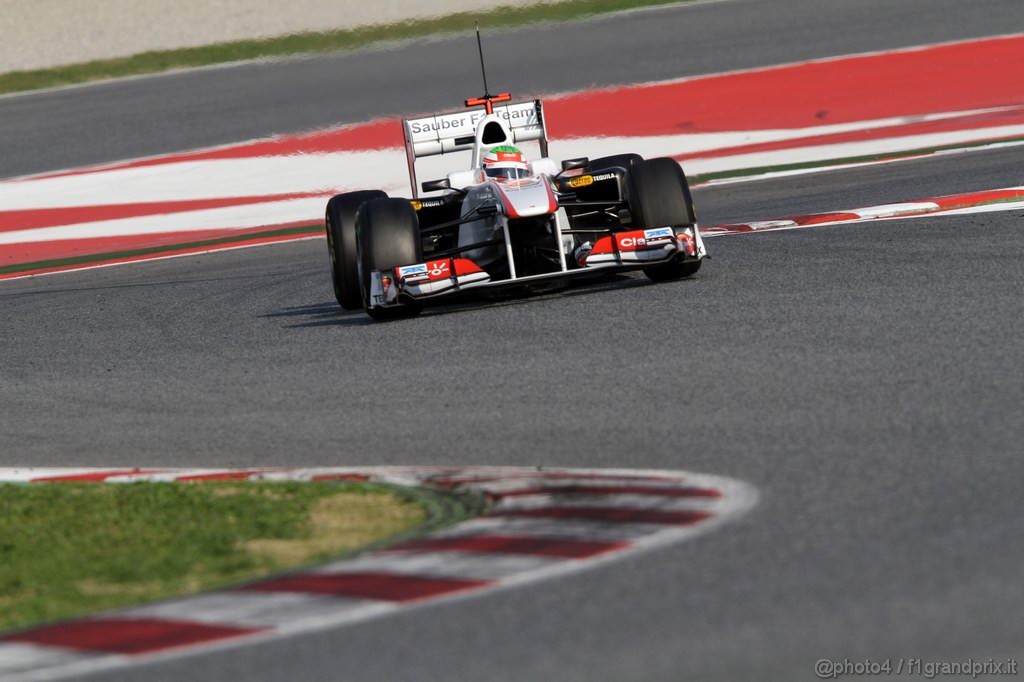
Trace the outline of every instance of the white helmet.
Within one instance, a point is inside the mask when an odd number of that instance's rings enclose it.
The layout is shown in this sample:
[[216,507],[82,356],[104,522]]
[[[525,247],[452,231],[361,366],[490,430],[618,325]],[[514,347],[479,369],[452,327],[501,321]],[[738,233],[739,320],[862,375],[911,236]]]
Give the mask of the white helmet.
[[529,167],[522,152],[516,147],[508,145],[503,145],[492,148],[484,155],[483,162],[484,170],[487,176],[502,181],[521,180],[529,177]]

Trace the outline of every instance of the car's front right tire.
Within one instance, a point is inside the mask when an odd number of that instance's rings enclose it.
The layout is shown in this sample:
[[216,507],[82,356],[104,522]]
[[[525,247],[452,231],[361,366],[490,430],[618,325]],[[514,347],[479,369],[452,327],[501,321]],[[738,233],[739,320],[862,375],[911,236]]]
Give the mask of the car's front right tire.
[[[627,182],[628,200],[633,226],[637,229],[670,226],[677,228],[684,226],[697,226],[692,199],[686,177],[681,167],[675,160],[668,158],[656,158],[637,163],[630,169]],[[679,279],[693,275],[699,270],[702,260],[688,260],[680,262],[671,262],[648,266],[642,271],[653,281],[666,281]]]

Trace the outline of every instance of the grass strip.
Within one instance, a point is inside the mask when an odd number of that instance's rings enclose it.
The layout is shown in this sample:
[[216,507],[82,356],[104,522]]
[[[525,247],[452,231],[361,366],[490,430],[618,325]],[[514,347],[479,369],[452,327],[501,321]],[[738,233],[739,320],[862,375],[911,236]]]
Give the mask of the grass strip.
[[327,482],[241,482],[90,484],[0,484],[0,631],[18,629],[43,622],[84,615],[90,612],[197,592],[253,579],[268,574],[399,541],[480,512],[483,502],[476,497],[374,484]]
[[532,4],[499,8],[481,12],[464,12],[436,18],[428,18],[384,25],[373,25],[345,30],[299,33],[258,40],[243,40],[198,47],[145,52],[131,56],[35,70],[10,72],[0,76],[0,94],[82,83],[92,81],[261,58],[322,53],[360,48],[383,41],[409,39],[440,33],[469,31],[477,20],[488,30],[513,27],[538,22],[557,22],[639,7],[675,4],[666,0],[566,0],[553,4]]
[[206,240],[172,244],[136,249],[93,254],[0,266],[0,275],[4,275],[35,271],[95,264],[106,262],[208,247],[225,246],[269,238],[289,236],[304,236],[316,234],[323,230],[323,224],[293,227]]
[[[823,169],[849,164],[859,164],[882,161],[891,161],[955,150],[980,148],[996,144],[1011,143],[1024,141],[1024,136],[997,140],[986,140],[968,143],[955,143],[947,145],[840,158],[730,170],[700,174],[688,175],[693,184],[704,183],[714,180],[732,178],[762,175],[774,173],[817,168]],[[685,159],[681,162],[685,170]]]

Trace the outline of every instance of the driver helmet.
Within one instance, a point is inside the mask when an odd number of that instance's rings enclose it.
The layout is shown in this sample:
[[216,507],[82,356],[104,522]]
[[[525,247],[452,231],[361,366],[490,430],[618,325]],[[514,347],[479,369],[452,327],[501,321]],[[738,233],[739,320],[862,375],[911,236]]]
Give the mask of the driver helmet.
[[522,180],[529,177],[529,167],[522,152],[516,147],[508,145],[504,145],[491,148],[484,156],[483,161],[484,170],[487,176],[502,181]]

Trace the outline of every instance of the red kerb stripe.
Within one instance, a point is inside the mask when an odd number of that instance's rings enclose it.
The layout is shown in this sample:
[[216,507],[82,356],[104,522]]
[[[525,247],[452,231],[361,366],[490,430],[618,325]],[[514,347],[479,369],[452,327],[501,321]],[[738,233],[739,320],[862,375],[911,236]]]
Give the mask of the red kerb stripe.
[[[545,102],[550,137],[557,140],[567,137],[637,136],[784,128],[789,129],[938,112],[1020,105],[1024,82],[1019,76],[1024,37],[1014,36],[935,46],[903,52],[856,56],[818,62],[777,66],[759,70],[699,77],[682,82],[649,84],[583,92]],[[601,111],[601,116],[583,116],[583,111]]]
[[1024,199],[1024,190],[1016,189],[1001,189],[962,194],[935,198],[930,200],[943,209],[950,209],[963,207],[976,206],[984,203],[1008,200]]
[[343,481],[366,482],[371,478],[367,475],[363,474],[346,473],[344,474],[323,474],[315,475],[310,479],[313,481]]
[[493,581],[410,576],[395,574],[366,572],[362,573],[315,574],[304,574],[284,577],[247,586],[241,589],[253,591],[309,593],[400,602],[429,598],[460,591],[481,588],[490,585]]
[[416,540],[392,547],[385,551],[417,550],[428,551],[453,551],[555,557],[564,558],[584,558],[628,548],[632,544],[628,542],[609,542],[546,538],[518,537],[494,535],[429,538]]
[[815,214],[802,216],[798,216],[786,219],[801,225],[811,225],[829,222],[852,220],[858,220],[862,217],[859,214],[847,212]]
[[159,473],[155,470],[131,469],[128,470],[122,469],[120,470],[112,470],[100,471],[76,474],[70,474],[32,479],[32,483],[67,482],[103,482],[112,477],[153,473]]
[[69,622],[38,628],[6,637],[0,640],[22,642],[90,651],[99,651],[124,654],[142,654],[177,647],[248,635],[264,631],[266,628],[247,628],[212,625],[194,622],[148,619],[95,619]]
[[221,472],[183,476],[175,479],[176,481],[183,482],[220,481],[232,481],[247,480],[255,476],[265,472],[265,470],[255,470],[253,471],[237,471]]
[[721,498],[721,492],[715,489],[692,487],[675,487],[620,486],[556,485],[558,486],[540,486],[508,491],[492,492],[492,496],[499,499],[503,498],[542,495],[635,495],[690,498],[690,497],[707,498]]
[[183,200],[103,205],[92,205],[0,211],[0,232],[70,225],[92,222],[167,214],[309,198],[326,197],[332,194],[332,189],[321,191],[272,195]]
[[691,525],[707,519],[712,515],[708,512],[692,510],[658,510],[611,507],[547,507],[545,508],[513,510],[502,511],[487,515],[494,517],[518,517],[588,520],[629,523],[642,523],[676,525]]
[[[144,261],[156,258],[195,254],[199,255],[222,249],[261,245],[307,238],[307,234],[295,234],[297,235],[257,236],[237,242],[221,245],[172,248],[154,255],[140,255],[125,257],[110,257],[104,255],[104,250],[96,246],[92,252],[96,255],[96,260],[88,263],[51,266],[0,274],[0,280],[57,272],[96,267],[103,265],[114,265]],[[44,250],[65,247],[79,242],[72,241],[43,243]],[[41,259],[37,257],[22,260],[23,263],[31,263]],[[115,238],[108,242],[116,247],[116,242],[122,238]],[[85,242],[104,242],[104,239],[81,241]],[[145,241],[146,235],[137,238]],[[4,259],[0,254],[0,265]]]
[[551,472],[539,471],[526,473],[511,473],[507,476],[488,474],[490,475],[466,476],[456,475],[431,479],[432,484],[444,487],[485,483],[496,481],[527,480],[531,479],[550,480],[560,480],[564,479],[577,480],[634,481],[671,482],[678,482],[680,479],[669,476],[657,476],[598,474],[562,472]]
[[[1018,125],[1024,121],[1024,114],[1018,109],[1011,112],[1002,111],[922,122],[917,121],[905,124],[891,125],[843,133],[823,134],[760,143],[717,148],[674,155],[673,158],[681,161],[722,157],[743,154],[827,145],[888,139],[905,136],[984,129],[996,126]],[[1017,135],[978,135],[979,139],[985,139],[993,142],[1002,139],[1016,139]]]
[[754,231],[752,226],[748,224],[724,224],[701,229],[701,234],[720,234],[743,233],[753,232]]

